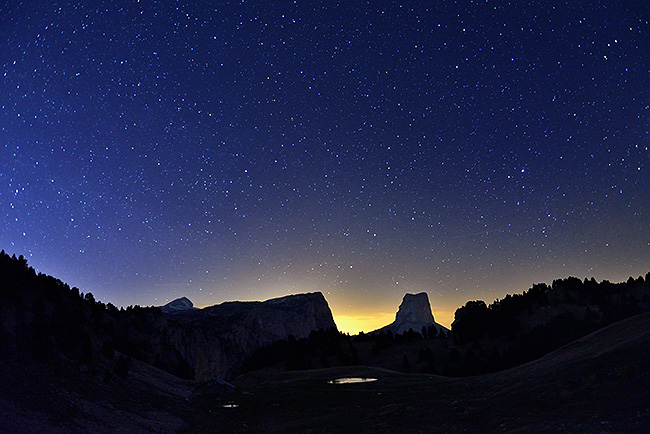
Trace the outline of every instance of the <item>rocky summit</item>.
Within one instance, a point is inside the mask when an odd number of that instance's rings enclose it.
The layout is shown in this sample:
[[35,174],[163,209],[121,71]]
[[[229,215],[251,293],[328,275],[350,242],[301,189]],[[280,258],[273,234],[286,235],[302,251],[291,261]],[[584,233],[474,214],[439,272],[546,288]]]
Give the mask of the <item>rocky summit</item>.
[[434,324],[439,331],[441,329],[447,331],[447,329],[435,322],[431,309],[427,293],[422,292],[417,294],[405,294],[405,295],[400,305],[394,322],[376,331],[390,331],[395,334],[398,333],[403,333],[411,329],[419,333],[423,327],[427,328]]
[[169,313],[186,310],[195,309],[191,300],[186,297],[181,297],[170,302],[159,308],[165,313]]

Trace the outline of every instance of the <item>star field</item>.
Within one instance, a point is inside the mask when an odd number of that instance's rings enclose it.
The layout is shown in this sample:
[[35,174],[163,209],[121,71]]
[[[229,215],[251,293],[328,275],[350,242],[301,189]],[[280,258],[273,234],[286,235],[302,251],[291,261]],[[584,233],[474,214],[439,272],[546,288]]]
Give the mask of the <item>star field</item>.
[[427,2],[189,2],[90,1],[40,4],[6,2],[0,9],[0,247],[9,253],[24,254],[32,266],[117,305],[158,305],[184,295],[200,306],[231,300],[258,300],[297,292],[323,291],[341,328],[346,321],[392,316],[405,292],[428,291],[437,321],[448,325],[454,310],[467,300],[495,298],[568,275],[618,281],[650,271],[650,8],[643,2],[506,3],[489,1]]

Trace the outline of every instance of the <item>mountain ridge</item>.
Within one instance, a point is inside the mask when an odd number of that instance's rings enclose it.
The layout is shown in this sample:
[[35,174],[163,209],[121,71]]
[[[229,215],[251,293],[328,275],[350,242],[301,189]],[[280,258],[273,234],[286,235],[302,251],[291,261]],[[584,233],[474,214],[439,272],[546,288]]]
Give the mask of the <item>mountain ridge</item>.
[[228,378],[237,374],[239,368],[256,349],[291,336],[298,339],[306,337],[313,331],[336,328],[332,314],[324,295],[320,292],[287,295],[263,301],[230,301],[198,309],[179,309],[165,312],[166,316],[185,328],[184,338],[179,338],[176,346],[194,370],[195,378],[203,380],[219,376]]

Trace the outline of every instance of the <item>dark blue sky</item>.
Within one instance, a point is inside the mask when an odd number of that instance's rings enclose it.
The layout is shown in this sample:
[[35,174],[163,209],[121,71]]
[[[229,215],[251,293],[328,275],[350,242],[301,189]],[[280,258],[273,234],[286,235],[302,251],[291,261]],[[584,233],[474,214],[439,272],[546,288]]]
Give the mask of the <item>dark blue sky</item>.
[[8,1],[0,9],[0,247],[9,253],[24,254],[34,267],[115,304],[158,304],[185,295],[201,306],[236,299],[262,299],[297,292],[322,290],[338,318],[395,311],[404,292],[428,291],[435,312],[445,318],[467,299],[492,299],[567,275],[617,280],[650,271],[650,9],[646,2],[296,2],[58,2],[31,4]]

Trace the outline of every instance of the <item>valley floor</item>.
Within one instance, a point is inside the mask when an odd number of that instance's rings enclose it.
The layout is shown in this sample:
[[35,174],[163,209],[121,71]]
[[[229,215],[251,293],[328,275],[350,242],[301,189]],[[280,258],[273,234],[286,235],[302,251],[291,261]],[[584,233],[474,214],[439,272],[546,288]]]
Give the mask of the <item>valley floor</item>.
[[[650,424],[650,314],[643,314],[606,327],[536,361],[502,372],[466,378],[452,378],[421,374],[407,374],[374,368],[355,367],[293,372],[256,372],[237,378],[238,392],[232,397],[206,398],[196,401],[191,426],[183,432],[201,433],[214,432],[215,426],[224,432],[399,433],[450,433],[461,432],[496,433],[636,433],[645,431]],[[341,377],[374,377],[378,381],[356,384],[329,384],[329,380]],[[237,404],[237,407],[221,407],[223,403]]]

